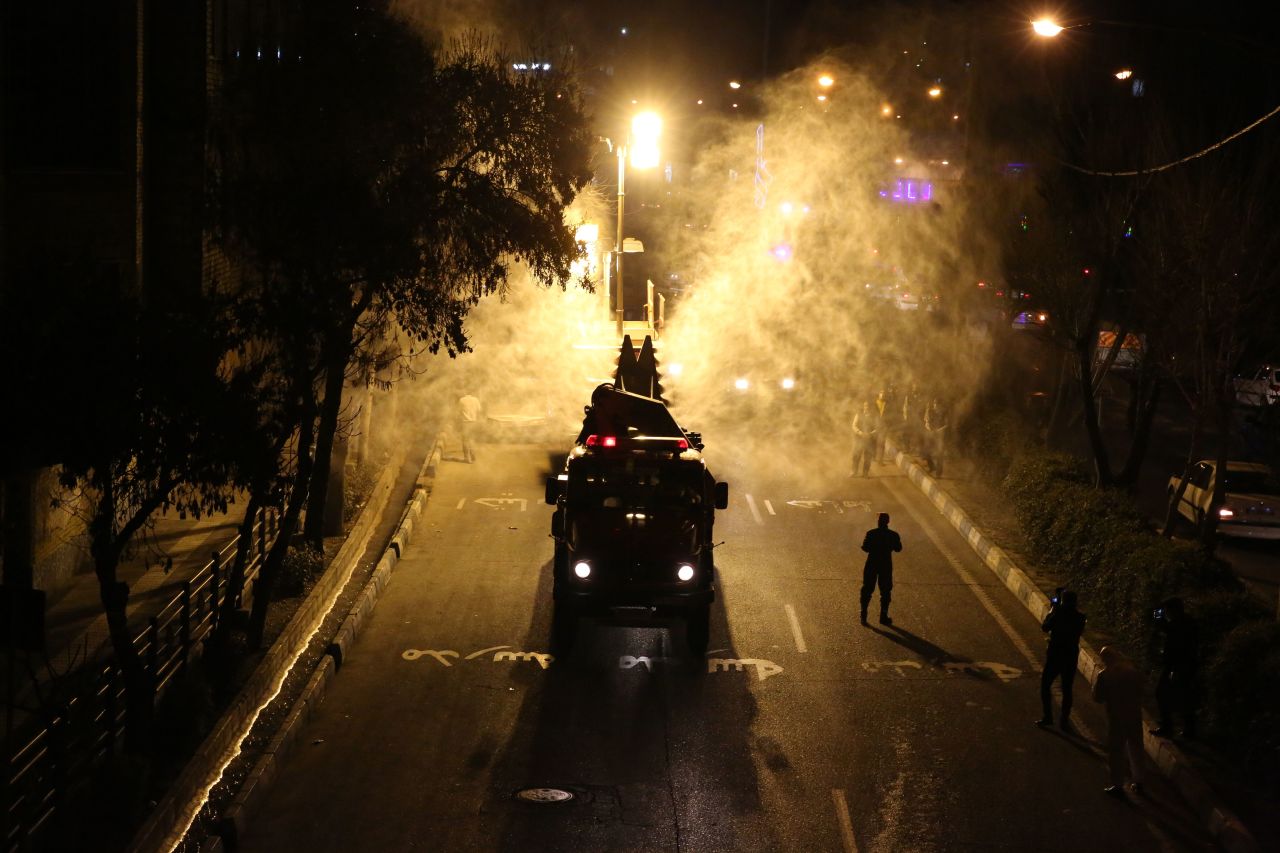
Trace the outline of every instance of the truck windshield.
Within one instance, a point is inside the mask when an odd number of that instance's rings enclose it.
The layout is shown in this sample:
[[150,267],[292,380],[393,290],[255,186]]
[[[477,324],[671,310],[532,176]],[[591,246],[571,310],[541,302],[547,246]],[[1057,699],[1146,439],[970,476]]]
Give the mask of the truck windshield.
[[581,508],[693,507],[701,504],[703,472],[701,466],[669,461],[665,464],[637,459],[625,459],[612,464],[583,466],[579,463],[571,469],[568,496],[570,503]]

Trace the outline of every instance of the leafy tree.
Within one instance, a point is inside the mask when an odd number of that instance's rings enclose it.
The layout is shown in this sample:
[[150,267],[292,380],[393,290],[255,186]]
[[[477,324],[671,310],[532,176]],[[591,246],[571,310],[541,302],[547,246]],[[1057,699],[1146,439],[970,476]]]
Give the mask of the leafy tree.
[[[578,249],[564,219],[565,207],[589,179],[590,137],[577,92],[565,71],[520,72],[476,36],[434,51],[381,3],[310,7],[297,19],[301,61],[251,64],[235,72],[229,94],[219,206],[226,240],[257,270],[245,297],[272,306],[256,326],[259,338],[301,342],[300,348],[279,347],[300,417],[296,471],[281,532],[287,542],[307,500],[306,539],[321,546],[332,448],[338,431],[343,387],[368,375],[368,365],[386,357],[388,340],[406,340],[416,349],[465,351],[464,318],[481,297],[504,291],[512,264],[524,264],[536,281],[565,282]],[[261,580],[268,592],[279,564],[273,552]],[[255,606],[254,625],[266,618]]]
[[[1207,428],[1219,438],[1212,452],[1221,471],[1227,460],[1235,406],[1234,375],[1246,353],[1275,338],[1276,321],[1280,318],[1280,300],[1275,287],[1275,271],[1280,260],[1280,239],[1274,230],[1276,198],[1280,177],[1271,159],[1248,147],[1220,153],[1208,161],[1164,175],[1150,225],[1157,248],[1151,271],[1158,276],[1170,309],[1165,313],[1176,347],[1171,351],[1170,373],[1194,415],[1194,426],[1183,477],[1203,455]],[[1211,514],[1198,531],[1207,546],[1213,543],[1218,519]],[[1170,535],[1183,488],[1171,497],[1163,530]],[[1217,505],[1224,497],[1224,478],[1218,477],[1213,501]]]
[[4,346],[7,362],[21,365],[17,390],[34,416],[9,425],[18,431],[14,454],[27,465],[58,466],[67,508],[84,520],[115,657],[126,681],[128,747],[142,752],[148,748],[155,686],[133,644],[127,618],[128,586],[118,579],[118,566],[159,511],[198,515],[227,509],[237,466],[224,449],[247,422],[252,409],[235,396],[222,368],[228,342],[219,306],[198,293],[177,288],[144,294],[109,270],[82,263],[55,265],[45,256],[19,274],[23,286],[6,293]]

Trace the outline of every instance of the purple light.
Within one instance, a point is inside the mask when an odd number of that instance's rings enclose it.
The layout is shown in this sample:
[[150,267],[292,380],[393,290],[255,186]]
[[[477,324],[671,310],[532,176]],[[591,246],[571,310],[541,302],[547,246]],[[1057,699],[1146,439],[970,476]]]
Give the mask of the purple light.
[[931,201],[933,189],[931,182],[912,178],[899,178],[894,183],[891,191],[887,192],[883,190],[880,193],[882,197],[887,197],[896,202],[911,204],[927,203]]
[[789,244],[783,243],[775,246],[770,250],[770,254],[777,260],[781,262],[787,262],[791,260],[793,253],[792,247]]

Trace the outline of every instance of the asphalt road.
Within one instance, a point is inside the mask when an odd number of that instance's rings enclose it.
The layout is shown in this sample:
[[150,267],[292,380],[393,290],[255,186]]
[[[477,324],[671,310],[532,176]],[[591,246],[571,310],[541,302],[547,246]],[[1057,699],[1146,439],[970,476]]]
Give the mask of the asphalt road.
[[[715,473],[731,483],[731,507],[717,518],[719,588],[707,661],[687,656],[681,628],[585,626],[570,657],[550,658],[550,508],[542,504],[543,478],[557,461],[552,450],[534,445],[487,445],[475,465],[444,462],[412,545],[241,843],[241,851],[459,850],[693,851],[1208,850],[1198,825],[1157,776],[1144,797],[1121,803],[1101,794],[1108,777],[1098,742],[1106,726],[1080,678],[1076,686],[1078,736],[1039,730],[1038,668],[1044,645],[1039,627],[905,478],[885,466],[872,479],[830,479],[800,470],[772,480],[728,459]],[[893,627],[857,624],[860,537],[884,509],[905,542],[897,561]],[[555,787],[575,793],[567,804],[524,804],[513,795],[529,787]]]

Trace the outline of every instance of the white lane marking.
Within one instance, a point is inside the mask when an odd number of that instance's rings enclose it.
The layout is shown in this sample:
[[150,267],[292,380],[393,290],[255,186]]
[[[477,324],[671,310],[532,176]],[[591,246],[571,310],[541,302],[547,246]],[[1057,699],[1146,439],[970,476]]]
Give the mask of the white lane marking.
[[770,500],[766,499],[764,502],[766,509],[770,515],[776,515],[774,508]]
[[939,551],[976,597],[1019,652],[1028,662],[1034,671],[1040,671],[1040,659],[1009,623],[998,609],[985,590],[946,545],[941,540],[923,516],[909,503],[905,500],[898,486],[890,479],[883,480],[888,489],[924,531],[934,546]]
[[832,789],[832,796],[840,829],[842,842],[845,853],[858,853],[858,849],[854,835],[845,795],[843,789]]
[[458,510],[462,509],[467,499],[463,498],[464,499],[460,499],[456,506],[457,511]]
[[797,649],[801,653],[807,653],[807,647],[796,614],[794,607],[790,604],[786,604],[785,609],[791,628]]
[[752,495],[748,494],[745,496],[752,514],[755,520],[759,524],[763,525],[763,520],[758,508]]

